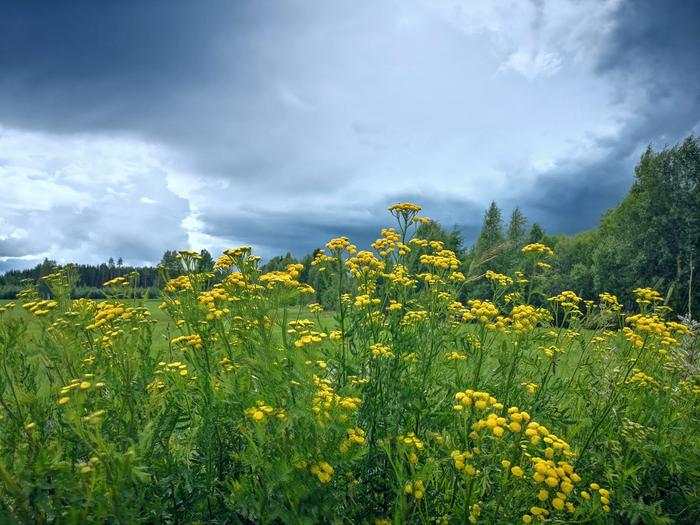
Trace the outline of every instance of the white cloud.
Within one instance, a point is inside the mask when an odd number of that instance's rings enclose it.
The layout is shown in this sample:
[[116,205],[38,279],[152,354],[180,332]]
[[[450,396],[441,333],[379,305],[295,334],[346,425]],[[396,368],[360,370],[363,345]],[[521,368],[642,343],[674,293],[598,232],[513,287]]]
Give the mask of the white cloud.
[[533,54],[529,54],[523,50],[517,50],[499,67],[499,71],[507,71],[512,70],[530,79],[534,79],[543,76],[550,76],[556,73],[560,68],[563,62],[562,57],[555,53],[546,52],[541,50]]
[[467,35],[488,39],[491,43],[490,50],[499,62],[498,71],[513,71],[529,79],[554,75],[568,62],[591,66],[605,44],[605,37],[615,26],[615,14],[623,4],[623,0],[497,0],[486,2],[475,2],[468,0],[446,0],[437,2],[427,1],[427,5],[455,27]]
[[[4,262],[15,260],[34,260],[49,256],[61,261],[100,262],[111,256],[122,256],[128,261],[155,262],[165,249],[186,246],[187,236],[180,226],[181,219],[189,213],[188,203],[168,190],[162,158],[165,150],[132,138],[89,136],[69,136],[26,132],[3,128],[0,133],[0,178],[4,191],[0,207],[0,256]],[[158,196],[158,200],[138,196],[144,192]]]

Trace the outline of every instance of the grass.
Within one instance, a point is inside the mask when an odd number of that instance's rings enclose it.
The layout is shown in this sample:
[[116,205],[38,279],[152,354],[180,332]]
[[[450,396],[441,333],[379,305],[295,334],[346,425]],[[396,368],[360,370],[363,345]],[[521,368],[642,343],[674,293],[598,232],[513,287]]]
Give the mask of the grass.
[[[169,315],[162,309],[158,307],[162,303],[162,299],[148,299],[144,300],[138,299],[133,304],[145,306],[151,314],[152,319],[156,321],[153,335],[154,343],[159,346],[166,347],[171,338],[170,336],[176,332],[175,326]],[[28,333],[32,343],[36,344],[38,335],[41,328],[38,324],[29,322],[33,316],[22,309],[18,308],[8,312],[8,316],[13,317],[18,317],[28,322]],[[332,330],[335,325],[334,315],[334,311],[324,311],[317,314],[313,314],[323,328],[327,330]],[[312,315],[306,307],[301,306],[297,308],[291,308],[289,314],[291,320],[306,317]],[[17,303],[17,300],[10,300],[0,299],[0,308],[11,303]]]
[[460,302],[462,281],[454,253],[424,239],[408,242],[414,207],[401,204],[398,231],[384,230],[380,253],[358,252],[345,238],[333,239],[313,263],[326,274],[338,300],[331,311],[319,312],[319,305],[280,307],[308,302],[308,287],[298,281],[299,265],[263,275],[248,247],[231,250],[218,261],[215,281],[195,271],[197,253],[180,252],[184,275],[168,282],[161,300],[144,302],[150,316],[122,299],[67,302],[72,276],[67,269],[48,278],[55,300],[41,300],[29,290],[22,298],[25,307],[0,314],[0,523],[362,523],[387,524],[526,523],[697,523],[700,518],[700,378],[686,351],[688,328],[672,321],[657,292],[637,289],[638,304],[625,313],[613,295],[588,304],[570,291],[538,304],[527,304],[544,278],[536,263],[552,251],[538,243],[527,246],[530,272],[523,278],[492,274],[493,297]]

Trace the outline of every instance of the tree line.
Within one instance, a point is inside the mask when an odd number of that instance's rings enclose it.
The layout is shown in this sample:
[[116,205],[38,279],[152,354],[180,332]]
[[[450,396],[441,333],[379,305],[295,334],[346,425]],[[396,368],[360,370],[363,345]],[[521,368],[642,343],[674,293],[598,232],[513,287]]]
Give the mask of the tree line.
[[[515,271],[523,268],[526,259],[521,250],[527,244],[541,242],[554,249],[550,269],[545,272],[545,294],[552,296],[564,290],[573,290],[582,298],[596,300],[601,292],[615,293],[624,304],[632,304],[634,288],[653,287],[665,296],[667,304],[679,313],[698,313],[700,309],[700,287],[696,286],[700,251],[700,139],[690,137],[679,145],[657,151],[648,146],[635,169],[634,181],[627,195],[619,205],[603,214],[596,228],[574,235],[550,235],[537,223],[530,224],[523,212],[517,206],[506,221],[500,208],[493,201],[486,211],[480,233],[472,246],[466,246],[458,228],[449,230],[436,222],[420,225],[417,236],[430,240],[440,240],[462,260],[461,270],[468,279],[464,289],[464,298],[489,297],[490,285],[482,277],[486,270],[513,275]],[[322,275],[311,263],[314,253],[301,258],[305,268],[302,278],[317,290],[318,298],[322,303],[334,304]],[[268,270],[280,269],[297,260],[288,253],[272,259],[265,265]]]
[[[574,235],[549,235],[538,223],[530,224],[520,208],[515,208],[506,222],[502,211],[494,201],[486,211],[480,233],[472,246],[466,246],[458,228],[448,229],[436,222],[420,225],[418,235],[424,239],[443,241],[446,248],[455,251],[462,262],[462,272],[469,278],[464,291],[465,297],[488,296],[489,285],[481,277],[486,270],[510,274],[523,266],[522,246],[535,242],[541,242],[553,248],[555,253],[546,276],[545,290],[552,295],[568,289],[587,299],[595,299],[600,292],[616,293],[622,302],[630,304],[634,288],[651,286],[665,295],[668,305],[680,312],[697,314],[700,308],[700,289],[696,286],[700,246],[700,139],[690,137],[680,144],[657,152],[648,146],[635,169],[634,183],[621,204],[603,214],[597,228]],[[101,297],[101,284],[115,277],[137,272],[139,277],[139,294],[156,297],[163,284],[158,268],[124,266],[120,257],[99,265],[78,265],[76,296]],[[305,264],[301,279],[315,288],[318,302],[332,304],[329,287],[318,269],[310,264],[317,250],[298,259],[289,253],[272,258],[263,265],[263,271],[281,270],[288,264],[299,262]],[[25,279],[37,280],[53,271],[56,263],[47,259],[32,269],[9,271],[0,277],[0,298],[13,298]],[[180,273],[177,251],[165,251],[159,264],[171,277]],[[201,250],[200,271],[210,271],[215,263],[208,250]]]
[[[164,283],[160,266],[171,275],[176,277],[181,272],[176,250],[168,250],[164,254],[158,266],[138,266],[124,265],[121,256],[117,260],[110,258],[107,262],[96,265],[82,264],[74,265],[77,276],[77,281],[73,296],[78,297],[100,298],[104,297],[102,288],[104,283],[117,277],[124,277],[134,273],[138,274],[136,294],[145,297],[158,297]],[[41,278],[52,273],[59,267],[55,261],[46,258],[43,262],[32,268],[20,270],[10,270],[0,277],[0,299],[12,299],[16,297],[17,292],[24,288],[26,281],[38,282],[42,291],[42,285]],[[207,250],[201,250],[200,271],[212,271],[214,262],[212,256]]]
[[648,147],[636,167],[634,181],[627,195],[619,205],[603,214],[596,228],[574,235],[548,235],[535,223],[526,234],[525,219],[518,209],[514,211],[507,226],[503,225],[500,211],[494,203],[486,213],[481,233],[477,241],[464,257],[466,266],[479,265],[483,259],[490,259],[488,266],[495,271],[511,272],[521,265],[520,249],[524,243],[542,242],[555,249],[551,269],[546,274],[546,290],[551,296],[567,288],[588,299],[596,299],[601,292],[615,293],[625,305],[633,301],[632,291],[639,287],[653,287],[664,295],[668,305],[678,312],[699,314],[700,308],[700,289],[697,285],[700,248],[700,139],[690,137],[678,145],[658,151]]

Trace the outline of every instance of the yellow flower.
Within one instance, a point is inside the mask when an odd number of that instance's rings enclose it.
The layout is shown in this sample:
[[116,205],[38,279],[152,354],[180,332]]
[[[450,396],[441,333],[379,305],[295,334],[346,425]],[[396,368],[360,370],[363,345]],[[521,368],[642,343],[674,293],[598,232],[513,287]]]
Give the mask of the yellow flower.
[[331,479],[334,473],[334,469],[328,462],[322,461],[317,464],[313,464],[310,468],[310,471],[315,475],[316,475],[320,482],[324,484],[330,482]]
[[417,481],[410,482],[406,484],[404,489],[406,494],[412,494],[416,500],[421,500],[425,493],[425,486],[422,480],[415,480]]
[[412,214],[414,215],[422,209],[421,207],[415,204],[408,202],[403,203],[398,203],[391,206],[387,209],[393,214],[397,214],[408,215]]
[[531,243],[522,248],[522,253],[534,253],[542,255],[546,255],[550,256],[553,255],[553,250],[545,245],[541,243]]

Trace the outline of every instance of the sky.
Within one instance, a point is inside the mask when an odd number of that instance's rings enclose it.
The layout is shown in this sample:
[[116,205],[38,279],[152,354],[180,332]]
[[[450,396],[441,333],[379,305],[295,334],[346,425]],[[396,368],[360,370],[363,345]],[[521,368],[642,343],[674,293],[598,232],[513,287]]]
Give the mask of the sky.
[[633,182],[635,164],[646,147],[664,148],[700,131],[700,2],[641,0],[396,0],[78,1],[0,0],[0,271],[33,266],[46,257],[62,262],[98,263],[121,256],[129,264],[156,264],[166,249],[209,249],[215,256],[227,247],[250,245],[265,258],[290,251],[299,257],[338,235],[348,235],[361,246],[369,244],[381,228],[392,225],[387,206],[409,199],[423,206],[424,214],[449,227],[458,226],[468,243],[477,236],[486,207],[495,199],[506,217],[516,205],[550,233],[576,233],[596,226],[601,213],[619,203]]

